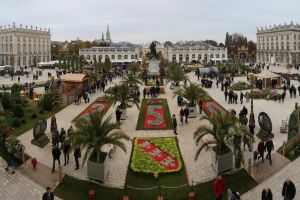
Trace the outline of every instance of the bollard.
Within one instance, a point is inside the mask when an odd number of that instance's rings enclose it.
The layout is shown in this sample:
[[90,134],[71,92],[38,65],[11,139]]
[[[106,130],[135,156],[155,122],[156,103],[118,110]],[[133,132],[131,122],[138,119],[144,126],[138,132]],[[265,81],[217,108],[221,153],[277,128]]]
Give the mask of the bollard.
[[189,192],[188,200],[196,200],[196,196],[194,192]]
[[283,156],[285,156],[286,150],[286,143],[287,142],[283,141],[283,149],[282,147],[283,154],[282,152]]
[[251,158],[249,158],[248,161],[248,172],[251,177],[251,166],[252,168]]

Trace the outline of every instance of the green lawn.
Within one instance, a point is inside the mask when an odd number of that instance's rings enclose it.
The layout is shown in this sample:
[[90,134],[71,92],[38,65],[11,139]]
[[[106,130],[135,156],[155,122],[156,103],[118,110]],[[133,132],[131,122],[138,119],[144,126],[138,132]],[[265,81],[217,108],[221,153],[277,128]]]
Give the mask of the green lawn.
[[[123,189],[107,188],[94,183],[92,183],[75,179],[68,176],[65,176],[61,184],[56,188],[55,195],[66,200],[88,200],[87,195],[89,189],[92,188],[96,191],[96,200],[121,200],[125,192]],[[187,182],[185,175],[185,168],[179,172],[174,174],[168,174],[160,176],[159,179],[154,179],[154,177],[148,174],[136,174],[128,170],[127,179],[125,180],[133,186],[144,187],[149,187],[156,186],[159,184],[167,186],[176,186],[181,185]],[[209,181],[193,186],[195,187],[188,186],[177,189],[171,189],[161,188],[161,193],[166,200],[186,200],[189,192],[193,190],[196,193],[197,199],[210,200],[214,199],[213,192],[213,181]],[[257,184],[248,174],[244,169],[231,175],[224,175],[227,186],[232,190],[237,191],[242,194],[256,186]],[[158,188],[151,190],[142,190],[140,191],[128,188],[125,191],[131,200],[153,200],[160,193]]]
[[166,128],[156,129],[149,129],[151,128],[146,129],[144,126],[145,120],[146,111],[147,101],[148,100],[150,99],[143,99],[141,104],[139,116],[137,124],[136,130],[169,130],[172,129],[172,121],[170,112],[168,104],[166,99],[157,99],[157,100],[162,102],[162,104],[164,111],[164,115],[166,122]]
[[[39,114],[37,109],[32,106],[26,106],[28,107],[24,108],[24,114],[25,114],[24,118],[26,119],[26,123],[21,123],[21,126],[16,128],[13,128],[13,132],[12,130],[13,135],[18,136],[22,135],[24,133],[29,130],[33,128],[38,119],[41,118],[47,119],[54,115],[56,113],[62,110],[64,108],[60,106],[58,106],[52,111],[44,111],[44,113],[43,114]],[[6,110],[5,115],[6,119],[9,124],[11,124],[14,118],[13,114],[11,110]],[[34,119],[31,117],[34,112],[37,114],[37,118]]]

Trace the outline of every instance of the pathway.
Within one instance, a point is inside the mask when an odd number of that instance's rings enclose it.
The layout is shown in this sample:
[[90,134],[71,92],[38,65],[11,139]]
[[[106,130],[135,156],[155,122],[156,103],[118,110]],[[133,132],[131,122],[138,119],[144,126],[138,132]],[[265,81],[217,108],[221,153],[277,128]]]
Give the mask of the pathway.
[[[300,180],[299,176],[300,172],[300,156],[299,158],[292,162],[282,169],[277,173],[270,178],[265,181],[243,195],[242,194],[242,199],[244,200],[257,199],[261,199],[261,193],[264,188],[270,188],[273,194],[273,199],[276,200],[283,199],[281,195],[283,184],[286,179],[286,178],[290,178],[294,183],[297,190],[299,190],[300,184]],[[297,191],[296,196],[294,200],[300,200],[300,195],[299,191]]]
[[[4,160],[0,157],[0,178],[1,176],[0,183],[0,199],[3,200],[20,200],[18,199],[27,200],[40,200],[42,196],[46,189],[42,187],[33,181],[17,171],[16,172],[15,174],[11,174],[5,171],[6,164]],[[55,200],[59,200],[59,198],[55,196]]]

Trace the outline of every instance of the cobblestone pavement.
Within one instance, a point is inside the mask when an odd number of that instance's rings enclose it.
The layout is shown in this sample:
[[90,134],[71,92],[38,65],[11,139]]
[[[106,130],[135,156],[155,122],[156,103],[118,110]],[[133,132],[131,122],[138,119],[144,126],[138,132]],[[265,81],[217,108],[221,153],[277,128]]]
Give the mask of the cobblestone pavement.
[[[43,197],[42,196],[46,189],[42,187],[30,179],[26,177],[17,171],[16,172],[15,174],[11,174],[5,171],[6,164],[0,156],[0,178],[1,176],[0,183],[0,199],[3,200],[21,200],[19,199],[26,200],[39,200]],[[59,200],[59,198],[55,197],[56,200]]]
[[251,190],[241,196],[243,200],[256,200],[261,199],[261,193],[264,188],[270,188],[272,192],[274,200],[279,200],[283,199],[281,195],[283,184],[286,179],[286,178],[290,178],[293,182],[295,185],[297,192],[296,191],[296,196],[294,200],[300,200],[300,195],[299,190],[300,184],[300,180],[299,176],[300,172],[300,158],[299,158],[294,161],[290,163],[285,167],[277,173],[270,178]]

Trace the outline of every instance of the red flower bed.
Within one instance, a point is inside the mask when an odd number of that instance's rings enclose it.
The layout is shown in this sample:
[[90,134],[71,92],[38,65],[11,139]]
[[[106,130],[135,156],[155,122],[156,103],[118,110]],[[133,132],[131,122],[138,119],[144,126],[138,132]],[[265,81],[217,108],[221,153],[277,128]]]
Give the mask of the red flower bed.
[[146,152],[159,164],[167,170],[170,171],[178,170],[177,169],[181,166],[176,158],[172,158],[169,154],[159,149],[158,147],[146,140],[140,139],[138,139],[137,144]]
[[108,110],[110,108],[110,104],[105,101],[101,99],[99,99],[94,102],[86,109],[77,117],[76,118],[75,120],[78,121],[84,118],[84,119],[89,120],[90,116],[90,114],[95,113],[93,112],[98,112],[102,113],[104,111]]
[[227,115],[229,115],[229,112],[226,110],[219,104],[215,101],[206,101],[208,102],[203,102],[203,105],[202,106],[205,113],[211,117],[216,120],[218,119],[218,112],[225,113]]
[[[165,119],[163,106],[158,104],[159,105],[146,105],[146,112],[145,116],[144,125],[145,128],[158,129],[166,128],[166,121]],[[152,106],[158,106],[151,111],[152,107],[151,109]]]

